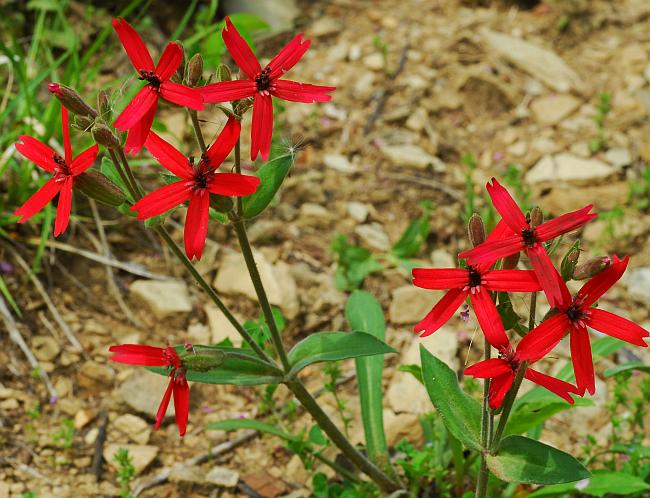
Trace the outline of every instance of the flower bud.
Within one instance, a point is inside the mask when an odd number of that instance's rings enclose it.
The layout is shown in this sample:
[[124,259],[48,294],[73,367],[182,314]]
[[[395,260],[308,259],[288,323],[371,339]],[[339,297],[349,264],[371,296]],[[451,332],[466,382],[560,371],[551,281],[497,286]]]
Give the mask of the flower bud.
[[126,198],[120,188],[102,174],[96,171],[87,171],[74,177],[74,186],[80,190],[89,197],[107,205],[114,206],[118,206],[124,203]]
[[233,210],[234,204],[232,198],[230,197],[219,195],[210,195],[210,205],[215,211],[224,213],[228,213]]
[[530,224],[532,228],[534,228],[540,225],[544,222],[544,216],[542,211],[539,207],[535,207],[531,210],[530,215]]
[[607,256],[599,257],[593,258],[582,264],[575,267],[573,274],[573,278],[576,280],[584,280],[593,277],[611,265],[612,261],[611,257]]
[[[252,108],[253,104],[253,100],[249,98],[238,100],[233,103],[233,111],[236,117],[237,116],[240,120],[248,110]],[[228,113],[223,109],[225,109],[223,106],[222,109],[227,115]]]
[[219,368],[224,363],[226,355],[223,351],[217,350],[210,350],[201,348],[200,354],[190,354],[183,356],[181,360],[183,365],[188,371],[207,372]]
[[203,75],[203,59],[200,53],[196,53],[190,60],[188,64],[187,77],[186,77],[188,86],[195,87],[201,79]]
[[232,77],[231,72],[228,66],[224,64],[220,64],[217,68],[216,73],[215,71],[215,76],[218,82],[231,81]]
[[111,99],[109,93],[104,90],[100,90],[97,96],[97,103],[101,117],[107,121],[111,121],[112,107],[111,103]]
[[79,115],[74,116],[74,125],[80,130],[85,132],[89,131],[93,126],[95,122],[94,118],[89,116]]
[[503,258],[502,269],[510,270],[512,269],[516,269],[520,258],[520,252],[519,252],[512,254]]
[[87,104],[75,90],[59,83],[48,83],[48,90],[57,97],[64,107],[65,107],[71,112],[79,116],[88,116],[94,118],[98,116],[97,111]]
[[561,262],[560,269],[560,274],[563,280],[567,282],[572,279],[580,254],[579,241],[576,241],[573,245],[568,251],[564,257]]
[[468,236],[471,244],[475,247],[484,242],[486,238],[485,227],[482,219],[480,215],[475,212],[470,218],[468,224]]
[[181,48],[182,54],[182,59],[181,63],[176,70],[174,77],[178,82],[182,82],[184,77],[185,70],[186,64],[185,53],[184,48],[181,41],[177,40],[172,43],[174,43]]
[[118,138],[108,126],[102,123],[96,123],[92,128],[92,134],[94,139],[98,144],[103,145],[108,148],[115,148],[119,147],[120,143]]

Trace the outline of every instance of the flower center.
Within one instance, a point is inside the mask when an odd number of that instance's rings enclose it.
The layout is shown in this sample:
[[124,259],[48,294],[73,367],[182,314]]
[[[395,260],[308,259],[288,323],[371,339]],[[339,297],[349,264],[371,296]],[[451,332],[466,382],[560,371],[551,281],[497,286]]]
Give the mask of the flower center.
[[530,247],[534,246],[537,242],[535,234],[534,228],[526,228],[522,230],[522,237],[524,241],[525,244],[529,247]]
[[258,92],[266,92],[270,87],[271,80],[270,79],[271,68],[267,66],[255,77],[255,81]]
[[482,279],[481,274],[477,271],[475,267],[471,266],[468,268],[469,274],[469,287],[472,288],[478,287],[482,284]]
[[517,371],[520,365],[520,361],[516,357],[515,352],[511,349],[506,350],[501,350],[499,353],[499,358],[507,362],[513,371]]
[[158,89],[162,83],[154,71],[141,70],[139,80],[145,80],[151,85],[155,88]]
[[194,168],[194,181],[193,190],[204,190],[208,188],[208,185],[213,176],[214,172],[209,159],[206,155],[203,155],[200,160],[198,164]]
[[[62,177],[71,175],[70,170],[64,158],[54,152],[53,159],[56,164],[57,164],[57,168],[55,170],[55,176]],[[58,178],[61,179],[63,178]]]
[[590,316],[590,312],[582,307],[581,301],[582,297],[579,295],[574,298],[573,302],[565,312],[570,322],[574,325],[580,327],[585,325],[584,320]]

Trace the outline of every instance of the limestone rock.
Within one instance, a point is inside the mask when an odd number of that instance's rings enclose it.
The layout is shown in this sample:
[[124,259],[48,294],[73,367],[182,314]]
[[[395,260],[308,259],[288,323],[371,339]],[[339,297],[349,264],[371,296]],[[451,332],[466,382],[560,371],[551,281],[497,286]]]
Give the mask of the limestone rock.
[[326,208],[319,204],[308,202],[300,205],[299,216],[299,223],[302,225],[312,227],[328,227],[334,220],[332,213]]
[[438,291],[418,288],[412,285],[407,285],[393,290],[389,311],[390,322],[395,325],[410,324],[415,324],[424,318],[443,295],[443,291]]
[[218,344],[226,339],[230,339],[234,346],[237,347],[241,346],[242,339],[237,329],[233,326],[220,309],[213,304],[210,303],[205,305],[204,310],[207,316],[208,321],[211,334],[211,344]]
[[354,231],[360,238],[363,245],[371,249],[379,251],[386,251],[390,250],[391,244],[388,236],[381,225],[378,223],[371,223],[357,226]]
[[110,431],[116,435],[119,441],[125,437],[134,442],[141,445],[146,445],[149,440],[151,432],[150,424],[141,418],[131,414],[122,414],[110,423]]
[[145,304],[154,314],[158,319],[177,318],[175,317],[184,318],[192,311],[192,306],[189,295],[187,285],[182,280],[164,280],[160,281],[150,280],[137,280],[131,284],[130,290],[131,295]]
[[570,115],[580,106],[581,102],[576,98],[567,94],[561,94],[557,95],[551,95],[539,97],[532,102],[530,108],[536,121],[542,126],[559,124],[558,123]]
[[31,342],[31,348],[34,354],[39,361],[52,361],[59,355],[61,348],[57,340],[50,336],[35,336]]
[[438,158],[428,153],[418,146],[405,144],[406,145],[386,145],[381,148],[381,151],[387,159],[397,166],[411,167],[419,169],[425,169],[431,166],[435,172],[442,172],[446,170],[445,164]]
[[110,387],[115,377],[115,370],[108,366],[92,361],[86,361],[80,368],[77,374],[77,381],[79,386],[84,388],[93,390],[98,389],[104,390]]
[[632,156],[629,150],[624,148],[613,148],[608,150],[605,154],[605,160],[614,167],[619,169],[632,163]]
[[326,167],[342,173],[350,174],[358,171],[358,168],[353,164],[352,164],[346,156],[341,154],[326,154],[323,160]]
[[[296,284],[290,273],[288,264],[280,261],[273,266],[262,253],[254,251],[255,260],[264,286],[271,304],[279,307],[287,319],[295,318],[299,310],[299,303]],[[247,270],[243,256],[237,253],[232,253],[223,256],[214,284],[218,292],[226,294],[242,294],[253,300],[257,300],[255,290]]]
[[[141,371],[132,375],[119,387],[118,394],[125,403],[136,412],[144,414],[153,419],[155,418],[160,402],[169,382],[167,377],[149,372]],[[175,413],[173,403],[170,404],[165,417],[172,417]]]
[[145,469],[151,464],[156,457],[159,451],[158,446],[144,445],[122,444],[109,444],[104,448],[103,455],[107,463],[112,467],[117,470],[118,466],[114,459],[115,453],[121,448],[128,450],[130,456],[131,456],[136,475],[140,474]]
[[584,159],[568,153],[561,153],[554,156],[545,156],[530,170],[526,173],[526,181],[532,183],[566,181],[590,181],[594,180],[605,179],[613,175],[616,170],[611,166],[597,159]]
[[628,292],[633,299],[643,303],[650,301],[650,268],[638,268],[630,271],[626,277],[625,282],[627,286]]
[[357,222],[362,223],[367,219],[369,212],[368,207],[364,204],[360,202],[352,201],[347,204],[347,211],[350,216]]

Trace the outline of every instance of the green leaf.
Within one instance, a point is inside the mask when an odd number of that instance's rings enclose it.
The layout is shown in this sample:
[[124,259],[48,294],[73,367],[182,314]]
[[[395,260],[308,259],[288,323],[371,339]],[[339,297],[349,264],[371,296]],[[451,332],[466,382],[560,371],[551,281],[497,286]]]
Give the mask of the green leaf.
[[362,332],[315,332],[294,346],[288,354],[288,358],[291,365],[291,369],[288,375],[293,376],[307,366],[317,362],[334,361],[363,356],[376,355],[396,352],[393,348],[369,334]]
[[624,372],[628,372],[634,370],[643,372],[650,373],[650,365],[647,365],[640,361],[634,361],[612,367],[605,370],[604,374],[605,378],[614,376]]
[[[212,384],[254,385],[267,384],[276,384],[282,382],[283,378],[279,371],[262,361],[247,349],[219,347],[214,349],[225,352],[226,356],[222,365],[215,369],[205,372],[188,371],[186,377],[188,381]],[[164,367],[147,367],[147,369],[156,373],[167,376],[169,371]],[[182,345],[175,348],[179,354],[185,351]]]
[[421,216],[410,223],[397,243],[393,247],[391,251],[397,258],[409,258],[415,256],[420,250],[424,244],[431,230],[430,223],[430,218],[433,204],[429,201],[424,201],[419,204],[423,212]]
[[443,362],[434,356],[421,344],[420,348],[422,368],[422,374],[427,391],[432,402],[442,419],[449,432],[467,447],[481,451],[480,438],[480,431],[481,409],[479,402],[463,391],[458,384],[456,373]]
[[608,494],[621,495],[627,495],[639,493],[650,489],[650,484],[646,483],[642,478],[629,474],[621,472],[595,471],[592,476],[576,483],[562,484],[550,486],[546,486],[533,492],[526,497],[531,498],[556,497],[567,493],[602,497],[610,495]]
[[424,384],[422,374],[422,370],[420,366],[416,364],[404,364],[398,366],[398,371],[409,373],[415,377],[420,383]]
[[[356,358],[355,364],[361,409],[361,413],[367,450],[371,459],[383,466],[389,462],[388,448],[385,436],[383,420],[382,379],[384,360],[382,356]],[[351,294],[346,304],[345,313],[346,318],[352,329],[366,332],[381,341],[385,341],[385,321],[383,311],[380,304],[372,294],[357,290]]]
[[523,436],[511,435],[502,440],[497,455],[487,454],[487,467],[499,478],[507,482],[515,482],[539,484],[553,484],[577,481],[590,477],[589,471],[574,457],[553,447],[532,439]]
[[336,268],[335,279],[336,285],[338,289],[351,291],[360,287],[367,275],[383,269],[382,265],[374,258],[370,252],[364,248],[352,245],[348,243],[347,238],[343,235],[338,235],[333,243],[331,248],[335,255],[337,264]]
[[133,201],[128,189],[119,174],[114,164],[110,158],[105,155],[102,159],[100,167],[100,172],[105,176],[119,188],[127,197],[132,203]]
[[318,425],[314,425],[310,429],[308,437],[309,441],[314,444],[320,446],[327,445],[328,441],[327,439]]
[[593,401],[585,398],[576,398],[574,404],[570,404],[565,401],[560,400],[554,401],[545,401],[533,402],[516,405],[508,421],[506,429],[506,434],[522,434],[538,426],[556,414],[569,409],[579,406],[589,406],[593,405]]
[[250,429],[271,434],[288,441],[298,441],[297,437],[284,431],[281,429],[271,424],[257,420],[251,419],[228,419],[208,424],[207,428],[211,430],[216,430],[231,431],[243,429]]
[[250,219],[260,214],[270,203],[273,199],[293,164],[294,156],[289,154],[277,158],[262,165],[255,175],[260,178],[260,185],[255,193],[243,199],[243,213],[245,218]]
[[509,296],[507,292],[500,292],[498,295],[498,301],[497,310],[501,318],[505,330],[515,329],[522,319],[515,311]]
[[566,282],[573,279],[573,274],[578,262],[578,257],[575,256],[575,253],[580,251],[580,241],[581,240],[577,239],[566,252],[561,262],[560,269],[561,269],[560,273],[563,280]]

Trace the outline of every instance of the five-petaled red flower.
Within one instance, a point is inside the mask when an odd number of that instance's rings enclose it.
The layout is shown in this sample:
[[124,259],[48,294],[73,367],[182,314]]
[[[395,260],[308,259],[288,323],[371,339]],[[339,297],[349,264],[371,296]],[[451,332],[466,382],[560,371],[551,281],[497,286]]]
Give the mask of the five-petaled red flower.
[[[534,271],[528,270],[490,270],[492,261],[463,268],[449,268],[445,269],[427,268],[418,268],[413,270],[413,282],[417,287],[440,290],[449,290],[432,309],[422,321],[415,326],[415,332],[422,332],[422,337],[432,334],[448,321],[461,304],[469,296],[475,311],[478,322],[490,344],[500,350],[510,347],[500,316],[488,291],[513,292],[538,292],[541,288]],[[496,241],[511,231],[502,220],[490,234],[486,242]]]
[[173,393],[176,423],[181,437],[185,435],[189,413],[189,387],[178,355],[173,347],[162,348],[145,345],[131,344],[110,346],[109,351],[116,354],[109,359],[116,362],[135,365],[148,366],[163,366],[169,368],[170,381],[159,406],[156,416],[155,428],[158,429],[161,425],[168,408],[170,400]]
[[179,44],[172,42],[168,44],[160,58],[158,65],[154,66],[153,60],[142,39],[132,26],[123,19],[119,18],[112,21],[113,26],[128,56],[139,75],[139,79],[148,82],[136,95],[114,122],[114,126],[121,131],[129,131],[125,147],[126,152],[136,154],[142,148],[153,123],[159,96],[173,103],[196,110],[203,110],[203,99],[199,91],[171,81],[171,78],[183,60],[183,50]]
[[581,395],[586,391],[593,395],[595,391],[594,370],[589,335],[587,326],[611,336],[642,347],[648,347],[644,339],[650,335],[648,331],[636,324],[615,314],[592,306],[601,296],[621,278],[629,261],[628,257],[621,260],[614,256],[611,265],[584,284],[573,299],[565,284],[560,279],[561,301],[556,307],[560,312],[544,321],[523,338],[519,345],[526,350],[521,359],[528,359],[535,355],[546,355],[569,331],[571,353],[578,390]]
[[583,226],[598,215],[589,212],[593,206],[589,205],[579,210],[567,213],[533,228],[506,189],[493,177],[492,184],[488,183],[486,187],[496,210],[500,213],[503,219],[514,233],[499,240],[487,241],[470,250],[460,253],[458,257],[467,259],[468,264],[473,265],[502,258],[521,251],[525,251],[528,257],[551,306],[556,306],[562,299],[558,282],[558,274],[551,261],[542,243]]
[[33,137],[24,135],[19,136],[20,141],[14,146],[25,157],[33,162],[38,166],[53,174],[52,178],[48,181],[19,208],[13,215],[22,217],[18,222],[23,223],[32,217],[55,197],[59,193],[54,232],[55,237],[64,232],[67,228],[70,215],[74,177],[81,174],[93,164],[98,154],[98,146],[94,145],[77,156],[73,158],[70,140],[68,110],[62,106],[62,126],[64,146],[64,157],[62,157],[50,147]]
[[251,136],[251,161],[256,159],[258,152],[265,161],[269,156],[273,126],[273,113],[272,96],[289,101],[308,103],[329,101],[331,97],[328,93],[333,91],[336,87],[307,84],[279,79],[283,74],[291,69],[302,57],[309,47],[311,41],[303,39],[303,34],[298,35],[281,50],[263,69],[248,45],[235,28],[230,19],[226,17],[226,26],[222,33],[224,42],[236,64],[249,79],[243,80],[229,81],[206,85],[200,89],[206,103],[223,102],[254,97]]
[[154,157],[167,169],[181,179],[146,195],[135,204],[131,209],[138,212],[137,219],[144,220],[163,213],[189,200],[184,232],[185,251],[188,257],[200,259],[206,240],[209,217],[210,193],[226,196],[246,196],[255,192],[260,182],[258,177],[233,173],[216,173],[217,169],[232,150],[240,135],[240,122],[231,116],[224,129],[212,145],[196,165],[174,147],[151,131],[144,145]]
[[[520,341],[514,352],[509,343],[506,348],[501,350],[498,357],[479,362],[465,369],[464,374],[479,378],[491,378],[489,389],[489,406],[493,409],[499,408],[513,383],[522,362],[527,359],[529,363],[534,363],[545,355],[531,349]],[[527,368],[524,374],[525,378],[563,398],[570,403],[575,403],[570,393],[578,394],[576,386],[566,382],[542,373],[531,368]]]

